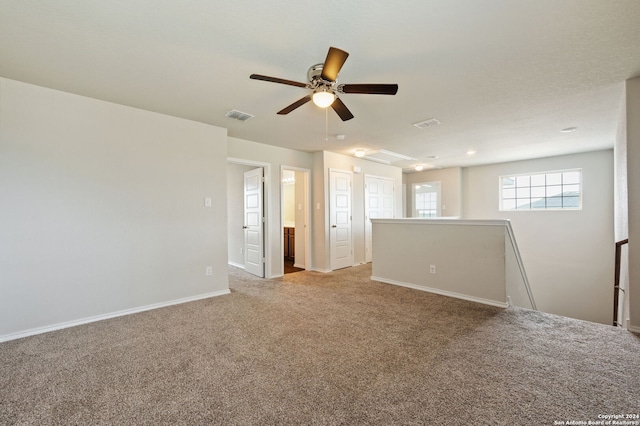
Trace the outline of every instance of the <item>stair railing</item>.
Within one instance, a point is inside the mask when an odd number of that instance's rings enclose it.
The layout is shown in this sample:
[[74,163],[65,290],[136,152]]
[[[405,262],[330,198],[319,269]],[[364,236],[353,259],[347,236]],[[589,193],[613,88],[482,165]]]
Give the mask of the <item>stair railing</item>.
[[614,283],[613,320],[613,326],[618,326],[618,316],[619,294],[620,291],[625,292],[624,288],[620,288],[620,278],[621,258],[621,254],[622,246],[628,243],[628,239],[624,239],[615,243],[615,260]]

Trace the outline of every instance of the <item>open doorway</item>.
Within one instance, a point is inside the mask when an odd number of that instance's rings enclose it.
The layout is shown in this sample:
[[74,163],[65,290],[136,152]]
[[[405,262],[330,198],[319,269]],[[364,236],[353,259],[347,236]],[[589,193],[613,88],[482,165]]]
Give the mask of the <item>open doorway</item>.
[[281,201],[283,250],[282,257],[284,274],[302,271],[309,268],[309,189],[309,170],[283,166],[281,170]]
[[267,243],[270,239],[268,206],[269,192],[269,164],[234,158],[227,158],[227,212],[228,224],[227,237],[228,263],[255,275],[269,278],[273,276],[269,261],[271,254]]

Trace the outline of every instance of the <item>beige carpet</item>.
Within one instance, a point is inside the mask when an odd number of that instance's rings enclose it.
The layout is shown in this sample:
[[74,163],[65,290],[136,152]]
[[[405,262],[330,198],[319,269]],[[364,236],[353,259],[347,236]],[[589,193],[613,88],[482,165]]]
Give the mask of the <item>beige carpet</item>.
[[615,328],[521,309],[504,310],[370,281],[371,267],[366,265],[326,274],[302,271],[276,280],[260,280],[231,267],[232,294],[94,323],[0,344],[0,424],[283,424],[476,425],[553,425],[555,421],[597,421],[599,415],[640,413],[640,337]]

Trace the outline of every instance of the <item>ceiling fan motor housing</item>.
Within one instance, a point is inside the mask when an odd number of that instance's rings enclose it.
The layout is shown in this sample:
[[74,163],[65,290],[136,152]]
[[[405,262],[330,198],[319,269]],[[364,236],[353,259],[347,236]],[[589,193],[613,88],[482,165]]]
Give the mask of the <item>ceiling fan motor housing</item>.
[[312,89],[315,89],[320,87],[324,87],[331,88],[331,82],[324,80],[321,76],[324,64],[323,63],[319,63],[311,66],[308,70],[307,74],[307,78],[309,82]]

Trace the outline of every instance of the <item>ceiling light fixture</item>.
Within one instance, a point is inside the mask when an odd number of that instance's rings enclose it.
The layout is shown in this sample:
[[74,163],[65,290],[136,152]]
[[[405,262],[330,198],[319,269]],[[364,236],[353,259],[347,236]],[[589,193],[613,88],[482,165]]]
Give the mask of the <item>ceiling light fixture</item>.
[[417,165],[413,168],[417,171],[422,171],[424,168],[424,166],[422,165]]
[[476,151],[474,150],[469,150],[465,153],[468,155],[472,155],[476,154]]
[[577,127],[570,127],[566,128],[559,130],[564,133],[568,133],[573,132],[577,130]]
[[355,156],[359,158],[360,158],[364,157],[366,153],[364,149],[357,149],[355,152]]
[[333,92],[329,91],[325,88],[316,90],[313,94],[312,97],[314,104],[321,108],[326,108],[330,106],[334,102],[336,98],[335,94]]

